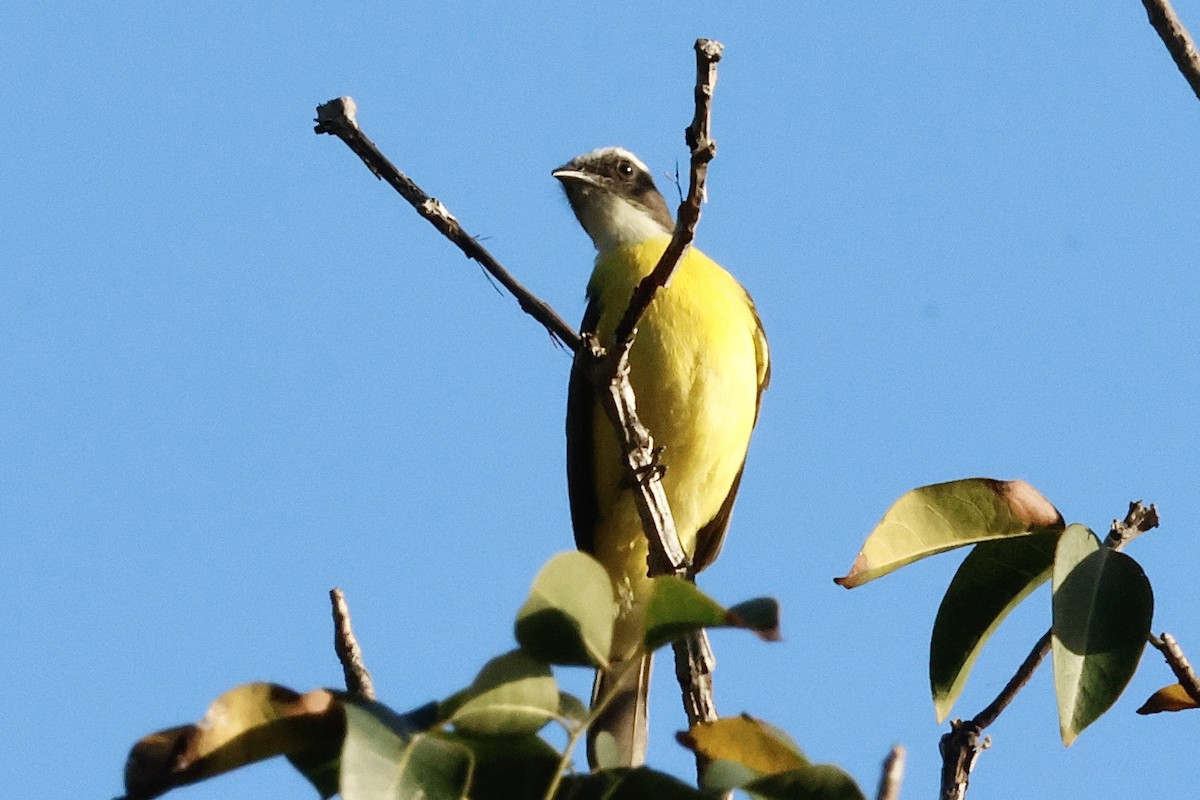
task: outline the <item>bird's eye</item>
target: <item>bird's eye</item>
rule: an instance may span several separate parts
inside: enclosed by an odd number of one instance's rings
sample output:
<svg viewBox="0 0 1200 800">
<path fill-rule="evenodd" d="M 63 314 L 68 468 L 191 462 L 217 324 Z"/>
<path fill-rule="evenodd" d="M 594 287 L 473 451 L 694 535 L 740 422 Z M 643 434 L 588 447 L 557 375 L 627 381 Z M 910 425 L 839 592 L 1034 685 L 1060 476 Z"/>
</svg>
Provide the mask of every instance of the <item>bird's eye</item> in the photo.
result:
<svg viewBox="0 0 1200 800">
<path fill-rule="evenodd" d="M 619 175 L 627 178 L 632 176 L 635 170 L 634 169 L 633 164 L 626 160 L 622 160 L 617 163 L 616 168 Z"/>
</svg>

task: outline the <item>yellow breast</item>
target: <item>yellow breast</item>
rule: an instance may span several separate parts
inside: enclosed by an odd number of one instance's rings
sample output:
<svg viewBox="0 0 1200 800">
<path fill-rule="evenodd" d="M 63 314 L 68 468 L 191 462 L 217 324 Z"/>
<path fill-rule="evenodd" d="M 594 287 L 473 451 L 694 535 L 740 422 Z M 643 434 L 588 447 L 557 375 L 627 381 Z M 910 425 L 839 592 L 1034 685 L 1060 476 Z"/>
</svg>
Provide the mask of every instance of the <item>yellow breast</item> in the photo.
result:
<svg viewBox="0 0 1200 800">
<path fill-rule="evenodd" d="M 663 483 L 683 547 L 690 555 L 695 552 L 697 531 L 713 519 L 728 496 L 744 462 L 756 414 L 760 386 L 765 381 L 766 349 L 750 297 L 731 275 L 695 248 L 689 250 L 666 288 L 660 291 L 640 322 L 630 357 L 631 377 L 639 416 L 663 451 L 661 461 L 666 468 Z M 645 539 L 621 463 L 615 435 L 606 416 L 598 409 L 593 415 L 598 512 L 594 554 L 607 565 L 625 599 L 634 601 L 645 581 Z M 588 292 L 601 308 L 597 332 L 606 344 L 624 312 L 636 283 L 652 270 L 669 239 L 663 238 L 614 249 L 598 259 Z"/>
</svg>

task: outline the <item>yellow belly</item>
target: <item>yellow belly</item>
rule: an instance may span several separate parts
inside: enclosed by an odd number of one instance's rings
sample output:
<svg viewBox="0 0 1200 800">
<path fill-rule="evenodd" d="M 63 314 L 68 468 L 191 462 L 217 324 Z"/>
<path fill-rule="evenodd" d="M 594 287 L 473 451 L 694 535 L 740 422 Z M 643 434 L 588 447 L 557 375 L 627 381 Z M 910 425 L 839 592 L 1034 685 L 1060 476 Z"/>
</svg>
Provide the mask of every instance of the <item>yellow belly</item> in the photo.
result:
<svg viewBox="0 0 1200 800">
<path fill-rule="evenodd" d="M 630 356 L 631 381 L 637 400 L 637 413 L 662 451 L 663 484 L 683 547 L 690 557 L 695 552 L 697 531 L 711 521 L 725 501 L 744 462 L 754 422 L 765 357 L 756 341 L 758 322 L 745 291 L 726 271 L 693 248 L 642 318 Z M 621 600 L 630 631 L 638 629 L 649 584 L 645 576 L 647 544 L 621 459 L 616 437 L 608 418 L 598 408 L 593 415 L 594 464 L 599 517 L 595 531 L 594 554 L 608 569 Z M 607 342 L 624 311 L 634 286 L 653 267 L 667 242 L 664 238 L 613 250 L 598 261 L 588 290 L 603 308 L 597 327 L 602 342 Z"/>
</svg>

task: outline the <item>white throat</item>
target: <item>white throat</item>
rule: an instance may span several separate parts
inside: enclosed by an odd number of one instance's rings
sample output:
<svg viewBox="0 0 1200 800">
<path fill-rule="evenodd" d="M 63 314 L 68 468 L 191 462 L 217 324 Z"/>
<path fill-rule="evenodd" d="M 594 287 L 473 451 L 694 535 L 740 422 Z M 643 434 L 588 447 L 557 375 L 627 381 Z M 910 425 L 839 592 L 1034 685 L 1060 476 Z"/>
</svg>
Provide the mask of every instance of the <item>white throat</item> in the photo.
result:
<svg viewBox="0 0 1200 800">
<path fill-rule="evenodd" d="M 661 224 L 643 209 L 622 198 L 606 193 L 588 205 L 585 219 L 581 220 L 583 226 L 593 241 L 598 252 L 602 255 L 620 246 L 636 244 L 652 239 L 670 236 L 672 232 L 663 228 Z"/>
</svg>

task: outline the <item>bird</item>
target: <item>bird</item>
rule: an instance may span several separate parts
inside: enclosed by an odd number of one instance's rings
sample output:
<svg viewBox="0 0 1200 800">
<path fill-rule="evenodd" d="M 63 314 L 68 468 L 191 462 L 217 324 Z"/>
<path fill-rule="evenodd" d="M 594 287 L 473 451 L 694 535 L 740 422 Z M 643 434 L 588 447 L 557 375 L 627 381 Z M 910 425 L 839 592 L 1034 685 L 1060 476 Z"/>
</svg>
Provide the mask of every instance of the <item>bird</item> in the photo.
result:
<svg viewBox="0 0 1200 800">
<path fill-rule="evenodd" d="M 730 273 L 693 246 L 640 319 L 628 359 L 638 415 L 661 450 L 659 458 L 663 486 L 692 578 L 716 559 L 726 535 L 763 394 L 770 380 L 770 358 L 763 326 L 750 295 Z M 648 545 L 614 428 L 600 406 L 580 357 L 575 358 L 569 379 L 566 418 L 568 491 L 576 548 L 593 555 L 609 573 L 618 607 L 608 667 L 596 671 L 592 707 L 608 694 L 615 694 L 587 733 L 590 766 L 637 766 L 645 761 L 651 655 L 643 646 L 644 616 L 652 585 L 647 573 Z M 676 223 L 646 164 L 625 148 L 605 147 L 580 155 L 551 172 L 562 187 L 572 211 L 596 248 L 595 264 L 588 283 L 581 331 L 595 335 L 607 347 L 639 281 L 652 271 L 670 240 Z"/>
</svg>

